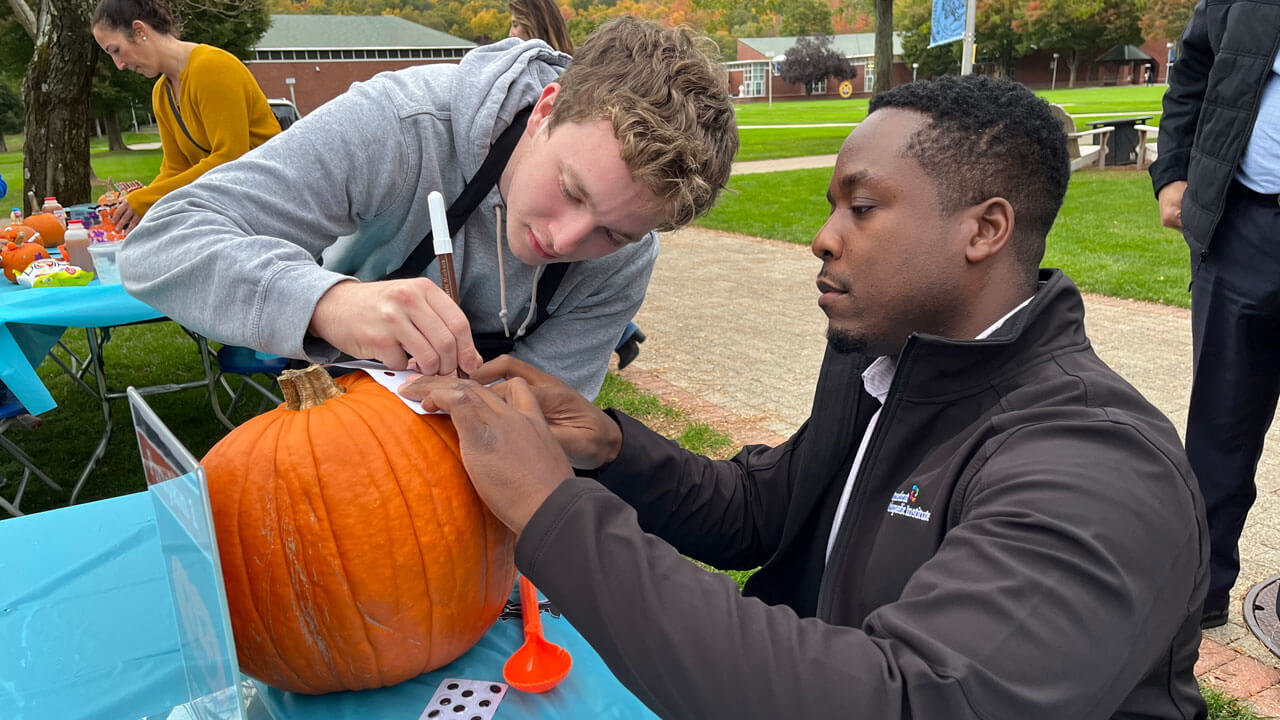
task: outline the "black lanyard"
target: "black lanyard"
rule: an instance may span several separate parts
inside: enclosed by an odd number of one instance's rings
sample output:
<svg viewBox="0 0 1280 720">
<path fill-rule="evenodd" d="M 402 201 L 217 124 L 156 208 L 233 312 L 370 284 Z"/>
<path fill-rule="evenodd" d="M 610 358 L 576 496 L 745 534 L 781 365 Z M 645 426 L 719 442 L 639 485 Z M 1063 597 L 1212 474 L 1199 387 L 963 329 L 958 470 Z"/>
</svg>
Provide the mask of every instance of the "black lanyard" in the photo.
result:
<svg viewBox="0 0 1280 720">
<path fill-rule="evenodd" d="M 446 211 L 449 232 L 454 234 L 497 183 L 521 135 L 524 131 L 532 108 L 527 108 L 517 114 L 508 128 L 500 135 L 476 173 Z M 548 306 L 569 267 L 570 263 L 553 263 L 545 269 L 538 285 L 535 316 L 526 330 L 526 336 L 534 331 L 549 315 Z M 419 277 L 436 258 L 431 234 L 429 230 L 400 268 L 388 274 L 385 279 L 399 279 Z M 473 339 L 485 361 L 514 349 L 515 339 L 496 333 L 473 333 Z"/>
<path fill-rule="evenodd" d="M 211 150 L 205 148 L 195 141 L 185 124 L 176 103 L 168 80 L 166 78 L 165 83 L 165 90 L 168 101 L 175 118 L 181 130 L 192 144 L 200 150 L 207 154 L 211 154 Z"/>
</svg>

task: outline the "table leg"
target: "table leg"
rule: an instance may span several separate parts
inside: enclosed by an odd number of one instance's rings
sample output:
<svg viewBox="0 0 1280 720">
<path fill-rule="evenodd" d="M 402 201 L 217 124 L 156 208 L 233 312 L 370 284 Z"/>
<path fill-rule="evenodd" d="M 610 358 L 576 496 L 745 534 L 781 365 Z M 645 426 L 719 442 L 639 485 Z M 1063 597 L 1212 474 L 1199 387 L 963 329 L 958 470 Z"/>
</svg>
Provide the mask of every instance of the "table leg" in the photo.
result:
<svg viewBox="0 0 1280 720">
<path fill-rule="evenodd" d="M 97 387 L 97 395 L 104 422 L 104 429 L 99 442 L 80 475 L 71 495 L 69 505 L 75 503 L 79 493 L 98 462 L 103 457 L 110 438 L 112 427 L 111 409 L 105 375 L 105 363 L 95 327 L 86 329 L 89 347 L 89 356 L 86 361 L 92 365 Z"/>
<path fill-rule="evenodd" d="M 0 447 L 17 460 L 22 467 L 22 476 L 17 485 L 18 489 L 12 503 L 0 495 L 0 509 L 4 510 L 13 516 L 20 516 L 24 514 L 19 508 L 27 485 L 32 475 L 53 489 L 61 491 L 62 487 L 36 466 L 33 459 L 21 448 L 3 435 L 4 430 L 12 423 L 12 419 L 0 420 Z M 5 484 L 4 478 L 0 478 L 0 485 Z"/>
<path fill-rule="evenodd" d="M 60 367 L 71 380 L 84 390 L 91 395 L 98 395 L 97 391 L 84 380 L 84 376 L 92 369 L 88 358 L 82 360 L 67 346 L 60 341 L 55 348 L 50 350 L 47 357 Z M 109 333 L 104 333 L 100 345 L 104 346 L 109 338 Z M 67 354 L 68 360 L 64 361 L 57 353 L 59 349 Z"/>
<path fill-rule="evenodd" d="M 73 375 L 71 377 L 97 397 L 104 422 L 104 428 L 100 439 L 90 459 L 83 469 L 73 490 L 69 504 L 74 504 L 87 479 L 105 453 L 112 432 L 112 421 L 111 400 L 126 397 L 125 391 L 111 391 L 106 380 L 104 347 L 110 336 L 110 329 L 86 328 L 89 351 L 79 374 L 83 375 L 87 366 L 94 376 L 96 388 L 91 387 L 81 379 Z M 213 375 L 207 339 L 182 327 L 196 344 L 201 357 L 204 379 L 177 383 L 171 383 L 135 388 L 142 395 L 159 394 L 195 388 L 211 388 Z"/>
</svg>

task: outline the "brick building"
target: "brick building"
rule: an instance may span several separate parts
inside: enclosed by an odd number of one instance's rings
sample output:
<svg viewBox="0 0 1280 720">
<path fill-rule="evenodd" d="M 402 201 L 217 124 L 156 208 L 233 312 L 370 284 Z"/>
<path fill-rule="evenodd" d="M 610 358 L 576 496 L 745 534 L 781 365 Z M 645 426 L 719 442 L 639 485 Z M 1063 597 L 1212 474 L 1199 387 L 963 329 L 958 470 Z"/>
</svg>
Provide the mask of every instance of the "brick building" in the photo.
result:
<svg viewBox="0 0 1280 720">
<path fill-rule="evenodd" d="M 785 54 L 799 40 L 797 36 L 761 38 L 740 38 L 737 45 L 737 61 L 727 63 L 730 93 L 745 101 L 767 101 L 771 93 L 773 99 L 795 99 L 807 97 L 803 85 L 788 83 L 770 72 L 771 59 Z M 853 80 L 851 97 L 869 97 L 874 79 L 874 33 L 831 35 L 831 47 L 846 57 L 857 71 L 857 77 Z M 901 33 L 894 33 L 893 47 L 894 59 L 894 85 L 911 81 L 911 68 L 902 62 Z M 840 82 L 833 77 L 819 83 L 811 97 L 815 99 L 840 98 Z"/>
<path fill-rule="evenodd" d="M 773 60 L 785 54 L 799 39 L 795 36 L 761 38 L 743 38 L 738 40 L 737 61 L 725 63 L 729 76 L 730 93 L 743 102 L 802 99 L 806 96 L 804 87 L 786 82 L 769 71 Z M 1096 62 L 1106 53 L 1107 47 L 1083 52 L 1077 71 L 1075 87 L 1139 84 L 1145 83 L 1145 68 L 1150 65 L 1156 68 L 1154 83 L 1167 83 L 1169 61 L 1176 58 L 1175 43 L 1167 39 L 1145 40 L 1140 46 L 1125 46 L 1135 59 L 1124 62 Z M 1052 51 L 1037 49 L 1018 61 L 1017 80 L 1034 89 L 1067 88 L 1070 74 L 1067 55 L 1061 52 L 1055 62 Z M 869 97 L 874 79 L 874 33 L 832 35 L 832 47 L 849 59 L 857 71 L 850 97 Z M 901 33 L 894 33 L 893 85 L 912 81 L 912 67 L 902 59 Z M 811 97 L 815 99 L 841 98 L 839 80 L 829 78 L 818 85 Z M 998 69 L 993 63 L 984 63 L 980 47 L 974 72 L 993 73 Z"/>
<path fill-rule="evenodd" d="M 476 44 L 395 16 L 277 15 L 272 15 L 272 26 L 256 45 L 254 58 L 246 63 L 267 97 L 289 98 L 303 115 L 346 90 L 354 82 L 365 80 L 380 72 L 424 64 L 445 62 L 456 63 Z"/>
<path fill-rule="evenodd" d="M 1150 64 L 1156 68 L 1155 83 L 1167 83 L 1169 61 L 1172 55 L 1176 60 L 1175 41 L 1168 39 L 1145 40 L 1141 45 L 1137 46 L 1150 60 L 1137 59 L 1129 62 L 1095 62 L 1094 59 L 1103 56 L 1109 49 L 1104 47 L 1082 53 L 1083 58 L 1077 69 L 1076 87 L 1089 87 L 1111 85 L 1143 84 L 1145 67 Z M 1019 60 L 1017 80 L 1034 89 L 1055 88 L 1067 88 L 1070 74 L 1067 55 L 1059 52 L 1055 77 L 1053 51 L 1038 49 Z M 975 65 L 975 70 L 984 71 L 984 67 Z"/>
</svg>

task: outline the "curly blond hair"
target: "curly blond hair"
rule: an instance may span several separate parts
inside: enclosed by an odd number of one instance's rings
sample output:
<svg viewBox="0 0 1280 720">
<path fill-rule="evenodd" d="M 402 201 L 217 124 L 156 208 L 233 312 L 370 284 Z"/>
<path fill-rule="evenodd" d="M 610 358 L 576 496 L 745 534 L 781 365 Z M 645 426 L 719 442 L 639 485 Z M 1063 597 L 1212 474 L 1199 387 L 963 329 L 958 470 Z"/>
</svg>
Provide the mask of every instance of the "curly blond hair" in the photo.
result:
<svg viewBox="0 0 1280 720">
<path fill-rule="evenodd" d="M 714 43 L 683 28 L 665 28 L 653 22 L 624 17 L 609 21 L 587 38 L 560 79 L 561 89 L 550 114 L 550 127 L 553 131 L 560 123 L 608 120 L 622 147 L 622 158 L 635 180 L 649 188 L 664 203 L 666 222 L 658 229 L 669 230 L 686 225 L 710 209 L 729 178 L 732 161 L 738 147 L 736 119 L 728 91 L 727 74 L 715 60 Z"/>
</svg>

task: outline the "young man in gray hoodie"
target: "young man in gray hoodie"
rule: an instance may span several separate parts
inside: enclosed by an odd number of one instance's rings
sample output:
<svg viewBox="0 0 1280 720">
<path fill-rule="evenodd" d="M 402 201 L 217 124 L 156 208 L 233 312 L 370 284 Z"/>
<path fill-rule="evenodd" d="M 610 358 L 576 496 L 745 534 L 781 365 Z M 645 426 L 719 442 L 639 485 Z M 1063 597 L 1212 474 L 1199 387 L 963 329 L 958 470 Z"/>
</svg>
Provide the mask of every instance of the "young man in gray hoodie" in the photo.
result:
<svg viewBox="0 0 1280 720">
<path fill-rule="evenodd" d="M 589 36 L 573 60 L 538 41 L 506 40 L 471 51 L 458 65 L 438 64 L 379 74 L 322 106 L 275 139 L 157 202 L 122 248 L 120 262 L 125 289 L 181 324 L 216 340 L 323 363 L 342 353 L 434 375 L 473 370 L 491 356 L 508 351 L 593 398 L 601 385 L 611 350 L 642 301 L 658 249 L 655 230 L 675 229 L 709 209 L 726 181 L 737 146 L 736 124 L 724 74 L 687 31 L 623 17 Z M 430 228 L 426 196 L 437 189 L 449 204 L 462 193 L 501 136 L 529 108 L 525 125 L 495 185 L 452 235 L 461 308 L 442 291 L 438 262 L 432 261 L 420 277 L 384 280 L 403 266 Z M 572 263 L 541 303 L 538 288 L 556 263 Z"/>
</svg>

